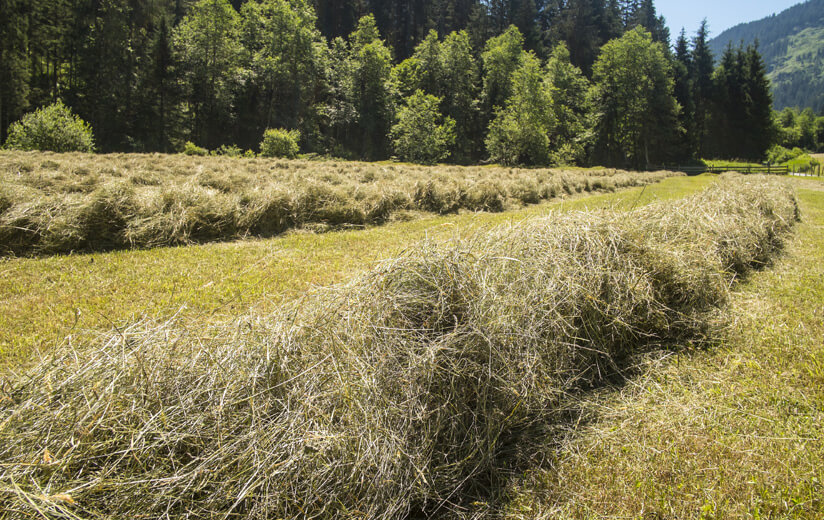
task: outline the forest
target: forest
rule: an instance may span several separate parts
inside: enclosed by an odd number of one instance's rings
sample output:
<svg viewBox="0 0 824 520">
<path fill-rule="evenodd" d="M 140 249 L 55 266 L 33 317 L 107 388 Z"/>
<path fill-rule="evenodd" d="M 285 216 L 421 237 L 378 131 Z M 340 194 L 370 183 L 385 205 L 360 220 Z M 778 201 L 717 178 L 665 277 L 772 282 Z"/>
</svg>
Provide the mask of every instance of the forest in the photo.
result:
<svg viewBox="0 0 824 520">
<path fill-rule="evenodd" d="M 186 146 L 230 154 L 258 150 L 266 129 L 286 129 L 304 153 L 364 160 L 395 158 L 419 163 L 594 164 L 637 168 L 678 163 L 705 157 L 762 160 L 779 136 L 765 64 L 756 46 L 728 46 L 717 60 L 710 49 L 706 22 L 692 36 L 682 31 L 674 43 L 652 0 L 488 0 L 342 1 L 320 0 L 5 0 L 0 7 L 0 142 L 7 142 L 13 123 L 27 113 L 59 101 L 88 123 L 94 134 L 96 152 L 178 152 Z"/>
</svg>

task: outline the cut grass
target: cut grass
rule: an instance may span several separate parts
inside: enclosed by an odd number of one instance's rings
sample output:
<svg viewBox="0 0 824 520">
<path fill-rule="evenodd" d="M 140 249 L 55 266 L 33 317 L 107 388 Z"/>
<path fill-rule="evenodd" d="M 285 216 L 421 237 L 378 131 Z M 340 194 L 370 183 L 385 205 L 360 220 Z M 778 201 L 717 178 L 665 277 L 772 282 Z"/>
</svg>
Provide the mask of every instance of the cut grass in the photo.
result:
<svg viewBox="0 0 824 520">
<path fill-rule="evenodd" d="M 346 284 L 320 291 L 267 317 L 249 316 L 215 326 L 182 327 L 174 323 L 139 324 L 91 343 L 63 349 L 20 378 L 9 379 L 0 396 L 0 507 L 14 519 L 37 513 L 46 518 L 84 517 L 293 518 L 495 518 L 501 492 L 512 477 L 535 465 L 535 441 L 560 418 L 557 406 L 564 396 L 603 385 L 642 353 L 705 338 L 711 315 L 726 304 L 733 281 L 776 255 L 799 217 L 795 195 L 781 180 L 730 175 L 704 193 L 627 212 L 603 211 L 564 213 L 481 231 L 445 243 L 425 241 Z"/>
<path fill-rule="evenodd" d="M 550 449 L 553 467 L 532 475 L 517 491 L 510 510 L 510 518 L 786 518 L 815 519 L 824 518 L 824 343 L 824 192 L 820 184 L 797 180 L 804 218 L 785 254 L 772 268 L 753 274 L 731 299 L 731 314 L 715 348 L 649 362 L 643 375 L 632 379 L 624 386 L 571 405 L 581 413 L 581 423 L 590 425 L 572 432 L 559 450 Z"/>
<path fill-rule="evenodd" d="M 426 218 L 362 230 L 319 234 L 295 233 L 276 238 L 172 248 L 36 258 L 0 259 L 0 367 L 17 367 L 28 364 L 38 351 L 47 352 L 71 333 L 77 341 L 92 334 L 147 316 L 160 319 L 179 313 L 182 319 L 200 323 L 251 308 L 261 312 L 271 312 L 284 301 L 298 296 L 314 285 L 324 286 L 340 281 L 428 235 L 448 235 L 458 229 L 486 226 L 543 214 L 549 211 L 609 207 L 624 209 L 658 200 L 678 198 L 700 191 L 715 181 L 715 176 L 675 177 L 646 187 L 528 207 L 518 211 L 498 214 L 474 213 Z"/>
<path fill-rule="evenodd" d="M 0 151 L 0 255 L 26 256 L 182 245 L 277 235 L 290 229 L 359 227 L 382 224 L 415 211 L 448 214 L 463 210 L 499 212 L 582 192 L 610 192 L 620 188 L 649 184 L 678 173 L 671 172 L 627 172 L 610 169 L 531 169 L 442 166 L 432 167 L 333 162 L 137 154 L 113 155 L 29 153 Z"/>
</svg>

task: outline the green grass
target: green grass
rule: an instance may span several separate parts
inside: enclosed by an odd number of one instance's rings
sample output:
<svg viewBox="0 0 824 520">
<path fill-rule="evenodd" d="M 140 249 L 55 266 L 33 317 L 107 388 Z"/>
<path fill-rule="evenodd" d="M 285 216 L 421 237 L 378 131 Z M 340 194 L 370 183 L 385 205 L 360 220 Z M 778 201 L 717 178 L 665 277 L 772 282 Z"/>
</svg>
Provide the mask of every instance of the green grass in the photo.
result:
<svg viewBox="0 0 824 520">
<path fill-rule="evenodd" d="M 702 160 L 701 162 L 708 167 L 723 168 L 737 168 L 758 167 L 762 166 L 761 164 L 741 161 L 715 160 Z"/>
<path fill-rule="evenodd" d="M 273 238 L 172 248 L 36 258 L 0 259 L 0 366 L 17 367 L 28 364 L 38 352 L 47 352 L 70 334 L 76 343 L 90 335 L 146 317 L 161 319 L 179 313 L 183 320 L 202 325 L 204 321 L 216 320 L 250 309 L 263 312 L 274 309 L 286 300 L 298 297 L 313 285 L 328 285 L 345 280 L 379 260 L 393 255 L 426 236 L 447 236 L 455 232 L 530 217 L 548 212 L 611 206 L 629 208 L 656 200 L 677 198 L 699 191 L 715 181 L 715 176 L 669 178 L 658 184 L 601 195 L 574 198 L 506 213 L 470 213 L 393 223 L 381 227 L 321 234 L 295 233 Z"/>
<path fill-rule="evenodd" d="M 821 426 L 824 422 L 824 190 L 820 183 L 797 180 L 804 220 L 783 256 L 775 265 L 753 275 L 736 291 L 715 347 L 648 362 L 642 374 L 621 387 L 600 393 L 574 405 L 581 413 L 583 427 L 571 432 L 562 446 L 547 446 L 554 466 L 527 477 L 517 489 L 511 509 L 511 518 L 794 518 L 815 519 L 824 517 L 824 443 Z"/>
</svg>

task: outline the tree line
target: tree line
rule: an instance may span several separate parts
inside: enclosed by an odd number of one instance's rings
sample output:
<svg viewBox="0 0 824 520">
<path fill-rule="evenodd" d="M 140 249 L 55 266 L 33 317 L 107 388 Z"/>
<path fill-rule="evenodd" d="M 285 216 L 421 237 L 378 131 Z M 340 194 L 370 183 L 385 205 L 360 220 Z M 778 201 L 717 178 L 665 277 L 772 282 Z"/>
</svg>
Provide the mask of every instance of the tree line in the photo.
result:
<svg viewBox="0 0 824 520">
<path fill-rule="evenodd" d="M 27 112 L 60 100 L 91 124 L 100 151 L 177 151 L 187 140 L 212 150 L 229 145 L 256 149 L 266 129 L 281 128 L 299 132 L 301 151 L 370 161 L 395 156 L 419 162 L 448 161 L 467 164 L 487 160 L 510 164 L 592 163 L 636 167 L 707 157 L 762 158 L 778 134 L 771 108 L 772 101 L 763 61 L 755 46 L 728 47 L 717 64 L 709 48 L 706 22 L 691 39 L 683 31 L 674 44 L 652 0 L 435 0 L 395 1 L 353 0 L 4 0 L 0 5 L 0 136 L 4 142 L 9 125 Z"/>
</svg>

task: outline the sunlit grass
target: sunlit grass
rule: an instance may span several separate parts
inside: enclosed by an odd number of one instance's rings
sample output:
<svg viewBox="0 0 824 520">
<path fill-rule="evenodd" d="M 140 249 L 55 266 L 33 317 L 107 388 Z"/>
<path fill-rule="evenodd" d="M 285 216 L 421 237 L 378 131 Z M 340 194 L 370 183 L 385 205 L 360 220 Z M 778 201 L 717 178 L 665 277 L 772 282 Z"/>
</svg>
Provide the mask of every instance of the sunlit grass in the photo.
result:
<svg viewBox="0 0 824 520">
<path fill-rule="evenodd" d="M 252 308 L 264 312 L 271 310 L 287 299 L 298 297 L 313 285 L 327 285 L 344 280 L 378 260 L 393 255 L 426 236 L 448 236 L 456 231 L 521 219 L 554 211 L 612 206 L 628 208 L 657 200 L 681 197 L 703 189 L 716 180 L 716 176 L 676 177 L 647 187 L 538 205 L 507 213 L 469 213 L 393 223 L 380 227 L 322 234 L 296 233 L 274 238 L 171 248 L 37 258 L 0 260 L 0 365 L 17 366 L 28 363 L 38 351 L 47 352 L 70 334 L 79 342 L 82 336 L 146 317 L 161 318 L 180 313 L 183 319 L 199 324 Z"/>
<path fill-rule="evenodd" d="M 805 218 L 783 257 L 776 264 L 751 276 L 737 291 L 715 347 L 648 363 L 642 376 L 631 379 L 625 386 L 591 396 L 581 407 L 584 427 L 571 433 L 561 448 L 548 447 L 557 463 L 524 483 L 512 505 L 512 518 L 635 518 L 642 512 L 650 518 L 792 518 L 815 519 L 824 517 L 824 442 L 821 428 L 824 418 L 824 198 L 820 184 L 797 182 Z"/>
</svg>

